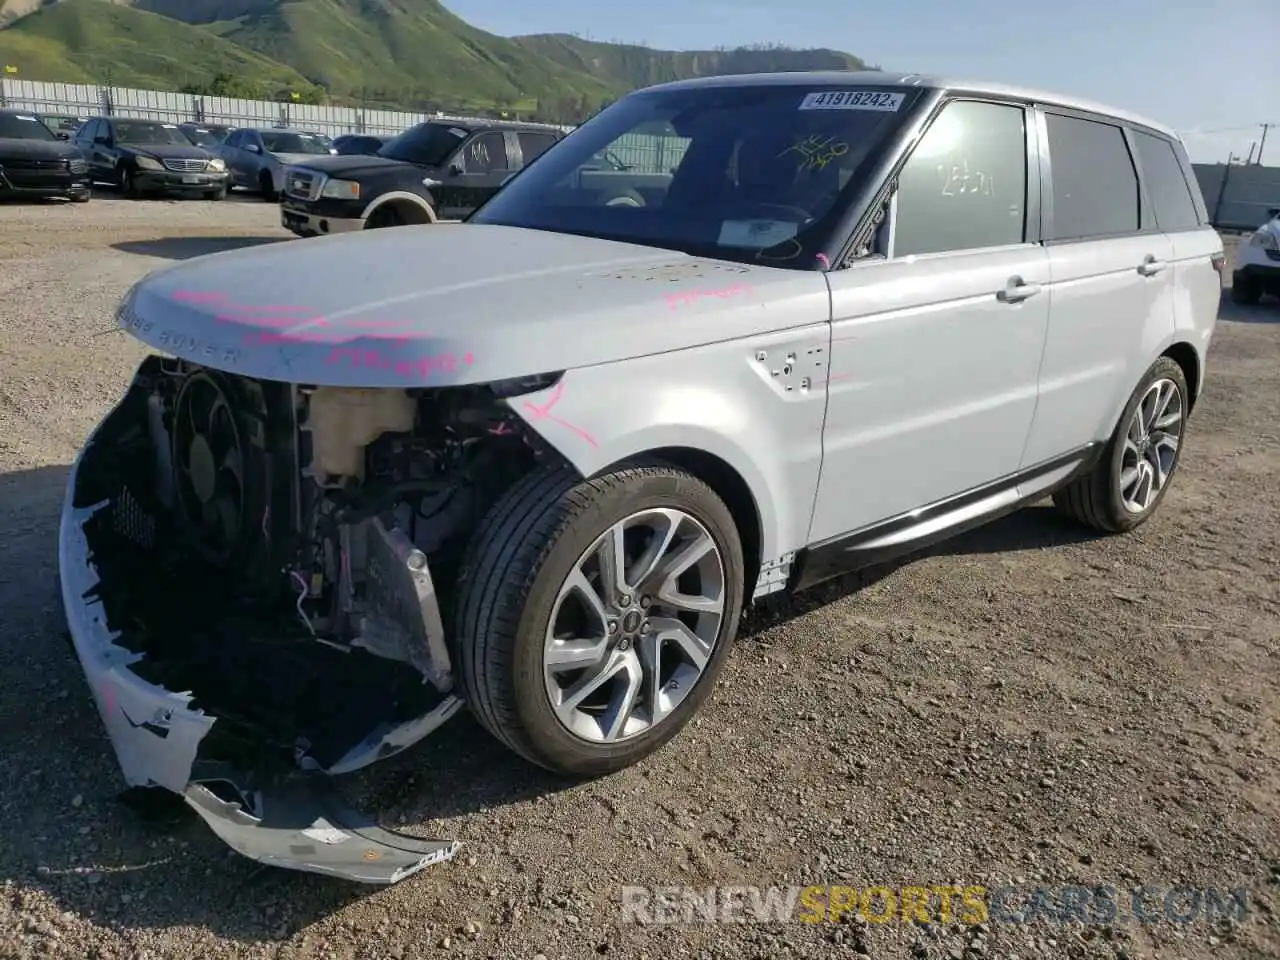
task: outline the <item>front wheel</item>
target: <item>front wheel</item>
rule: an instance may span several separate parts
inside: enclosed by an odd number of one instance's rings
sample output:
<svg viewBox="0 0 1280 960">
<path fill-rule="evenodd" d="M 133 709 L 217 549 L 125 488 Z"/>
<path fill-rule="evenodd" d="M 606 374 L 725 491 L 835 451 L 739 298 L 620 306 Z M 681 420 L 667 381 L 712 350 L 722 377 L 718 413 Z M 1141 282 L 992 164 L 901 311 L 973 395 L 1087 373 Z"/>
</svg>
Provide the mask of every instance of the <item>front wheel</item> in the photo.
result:
<svg viewBox="0 0 1280 960">
<path fill-rule="evenodd" d="M 121 188 L 125 196 L 131 199 L 139 199 L 143 197 L 143 192 L 138 184 L 134 171 L 128 168 L 124 168 L 121 172 L 120 177 Z"/>
<path fill-rule="evenodd" d="M 1161 357 L 1152 365 L 1133 392 L 1100 461 L 1091 472 L 1053 495 L 1056 508 L 1079 522 L 1100 531 L 1114 533 L 1133 529 L 1152 515 L 1166 493 L 1179 461 L 1190 396 L 1183 369 L 1169 357 Z"/>
<path fill-rule="evenodd" d="M 480 723 L 509 748 L 548 770 L 577 777 L 599 776 L 636 763 L 674 737 L 707 698 L 724 665 L 736 633 L 743 600 L 744 564 L 739 534 L 728 508 L 704 482 L 670 465 L 628 466 L 586 481 L 560 466 L 531 474 L 510 490 L 490 512 L 473 541 L 462 570 L 456 632 L 458 667 L 467 701 Z"/>
<path fill-rule="evenodd" d="M 274 180 L 270 172 L 265 170 L 260 172 L 259 177 L 259 192 L 264 200 L 273 203 L 278 201 L 278 195 L 274 185 Z"/>
</svg>

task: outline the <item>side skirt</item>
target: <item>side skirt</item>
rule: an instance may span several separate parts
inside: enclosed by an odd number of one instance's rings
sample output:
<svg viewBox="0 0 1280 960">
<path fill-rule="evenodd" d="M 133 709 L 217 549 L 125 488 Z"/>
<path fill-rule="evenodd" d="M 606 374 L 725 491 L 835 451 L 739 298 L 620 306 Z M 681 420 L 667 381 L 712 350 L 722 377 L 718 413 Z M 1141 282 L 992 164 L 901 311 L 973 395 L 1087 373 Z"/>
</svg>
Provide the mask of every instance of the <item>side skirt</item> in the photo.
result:
<svg viewBox="0 0 1280 960">
<path fill-rule="evenodd" d="M 788 590 L 799 592 L 827 580 L 913 553 L 985 524 L 1046 497 L 1091 470 L 1100 460 L 1105 444 L 1095 442 L 1009 476 L 838 537 L 810 545 L 797 553 Z"/>
</svg>

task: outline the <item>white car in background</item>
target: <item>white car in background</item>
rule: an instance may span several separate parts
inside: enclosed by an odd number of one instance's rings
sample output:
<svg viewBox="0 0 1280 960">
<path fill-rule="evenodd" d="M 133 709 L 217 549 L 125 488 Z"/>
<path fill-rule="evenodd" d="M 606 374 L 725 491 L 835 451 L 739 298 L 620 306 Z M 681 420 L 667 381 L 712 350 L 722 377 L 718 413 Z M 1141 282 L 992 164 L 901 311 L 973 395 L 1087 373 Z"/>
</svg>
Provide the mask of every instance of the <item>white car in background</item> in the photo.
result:
<svg viewBox="0 0 1280 960">
<path fill-rule="evenodd" d="M 1280 207 L 1269 210 L 1270 219 L 1256 230 L 1248 240 L 1238 247 L 1232 279 L 1232 299 L 1239 304 L 1256 305 L 1264 294 L 1280 297 Z"/>
</svg>

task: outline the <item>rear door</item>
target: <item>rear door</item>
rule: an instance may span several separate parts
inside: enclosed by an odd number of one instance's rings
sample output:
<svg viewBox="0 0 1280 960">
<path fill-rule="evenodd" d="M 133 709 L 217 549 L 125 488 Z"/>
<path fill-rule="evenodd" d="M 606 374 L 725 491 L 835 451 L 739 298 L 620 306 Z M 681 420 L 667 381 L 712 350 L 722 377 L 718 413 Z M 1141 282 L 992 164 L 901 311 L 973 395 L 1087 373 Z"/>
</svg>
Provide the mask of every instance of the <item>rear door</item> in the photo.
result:
<svg viewBox="0 0 1280 960">
<path fill-rule="evenodd" d="M 1129 132 L 1121 123 L 1098 116 L 1047 107 L 1036 111 L 1048 161 L 1042 168 L 1043 221 L 1051 276 L 1051 313 L 1035 418 L 1024 459 L 1028 463 L 1039 462 L 1109 436 L 1121 409 L 1144 371 L 1157 344 L 1171 336 L 1174 319 L 1173 244 L 1159 227 L 1142 190 Z"/>
<path fill-rule="evenodd" d="M 1198 347 L 1203 359 L 1216 319 L 1221 297 L 1221 278 L 1212 260 L 1222 253 L 1222 239 L 1209 223 L 1206 208 L 1184 147 L 1178 142 L 1151 132 L 1132 130 L 1132 135 L 1144 183 L 1158 225 L 1169 239 L 1172 247 L 1175 325 L 1180 337 L 1185 337 Z M 1199 384 L 1188 384 L 1194 396 Z"/>
<path fill-rule="evenodd" d="M 557 136 L 549 132 L 533 131 L 518 131 L 516 135 L 518 144 L 520 148 L 520 168 L 527 166 L 557 142 Z"/>
</svg>

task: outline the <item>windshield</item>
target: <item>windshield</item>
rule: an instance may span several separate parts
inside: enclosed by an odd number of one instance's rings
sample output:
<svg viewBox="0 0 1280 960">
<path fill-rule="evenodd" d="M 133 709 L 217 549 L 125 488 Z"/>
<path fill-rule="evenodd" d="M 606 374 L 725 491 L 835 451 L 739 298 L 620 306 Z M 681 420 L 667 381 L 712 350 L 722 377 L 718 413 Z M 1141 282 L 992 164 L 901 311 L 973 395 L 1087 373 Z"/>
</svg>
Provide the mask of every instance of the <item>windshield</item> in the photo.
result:
<svg viewBox="0 0 1280 960">
<path fill-rule="evenodd" d="M 563 139 L 473 215 L 469 221 L 579 234 L 680 250 L 694 254 L 809 269 L 820 244 L 856 187 L 860 168 L 897 130 L 919 89 L 821 90 L 799 85 L 754 86 L 710 86 L 641 92 L 618 101 Z"/>
<path fill-rule="evenodd" d="M 128 145 L 180 145 L 189 146 L 190 142 L 177 125 L 143 121 L 116 120 L 114 124 L 114 139 L 116 143 Z"/>
<path fill-rule="evenodd" d="M 0 114 L 0 138 L 24 139 L 50 141 L 58 138 L 37 118 L 31 114 Z"/>
<path fill-rule="evenodd" d="M 424 123 L 410 128 L 389 140 L 377 151 L 377 155 L 389 159 L 429 166 L 441 165 L 449 156 L 469 135 L 466 129 L 445 124 L 433 123 Z"/>
<path fill-rule="evenodd" d="M 312 155 L 329 153 L 329 146 L 319 137 L 312 134 L 263 130 L 259 133 L 266 150 L 271 153 L 282 154 L 301 154 Z"/>
<path fill-rule="evenodd" d="M 198 146 L 214 146 L 218 145 L 223 141 L 224 137 L 208 129 L 203 128 L 185 127 L 183 130 L 190 142 Z"/>
</svg>

